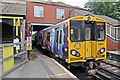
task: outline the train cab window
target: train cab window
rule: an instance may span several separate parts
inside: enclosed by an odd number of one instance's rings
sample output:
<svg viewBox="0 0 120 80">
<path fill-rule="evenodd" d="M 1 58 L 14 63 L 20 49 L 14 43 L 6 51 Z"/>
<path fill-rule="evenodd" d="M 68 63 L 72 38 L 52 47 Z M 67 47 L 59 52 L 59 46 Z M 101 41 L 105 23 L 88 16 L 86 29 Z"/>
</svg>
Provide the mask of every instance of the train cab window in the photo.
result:
<svg viewBox="0 0 120 80">
<path fill-rule="evenodd" d="M 60 40 L 59 42 L 61 45 L 62 41 L 62 30 L 60 30 L 60 37 L 59 41 Z"/>
<path fill-rule="evenodd" d="M 96 33 L 97 40 L 104 40 L 105 38 L 105 23 L 96 23 L 97 27 L 96 30 L 97 28 Z"/>
<path fill-rule="evenodd" d="M 50 32 L 48 32 L 47 35 L 47 41 L 50 41 Z"/>
<path fill-rule="evenodd" d="M 81 31 L 82 27 L 82 21 L 76 20 L 71 20 L 70 24 L 71 26 L 70 25 L 71 29 L 70 31 L 71 37 L 70 35 L 71 41 L 81 41 L 81 35 L 82 31 L 81 33 L 82 29 Z"/>
<path fill-rule="evenodd" d="M 90 28 L 86 28 L 85 31 L 85 40 L 91 40 L 91 29 Z"/>
</svg>

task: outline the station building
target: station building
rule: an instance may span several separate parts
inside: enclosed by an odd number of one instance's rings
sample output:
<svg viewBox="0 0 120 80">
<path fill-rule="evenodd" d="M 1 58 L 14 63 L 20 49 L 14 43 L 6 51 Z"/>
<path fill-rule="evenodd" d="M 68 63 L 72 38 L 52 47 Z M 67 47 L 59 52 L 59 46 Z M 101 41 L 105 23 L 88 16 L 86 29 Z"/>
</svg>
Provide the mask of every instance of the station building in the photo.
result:
<svg viewBox="0 0 120 80">
<path fill-rule="evenodd" d="M 31 26 L 34 32 L 35 31 L 40 30 L 47 27 L 52 26 L 50 25 L 55 24 L 62 21 L 67 19 L 70 18 L 70 13 L 72 8 L 76 9 L 76 8 L 81 10 L 85 10 L 84 9 L 77 7 L 65 4 L 61 2 L 52 2 L 52 0 L 44 1 L 35 0 L 35 1 L 33 0 L 31 1 L 27 1 L 26 6 L 27 8 L 26 10 L 27 14 L 26 12 L 26 17 L 27 25 L 30 27 Z"/>
<path fill-rule="evenodd" d="M 0 16 L 0 77 L 6 74 L 12 70 L 10 69 L 15 69 L 15 67 L 17 67 L 21 65 L 21 64 L 26 62 L 28 61 L 27 58 L 26 54 L 27 52 L 27 43 L 25 37 L 26 37 L 25 28 L 25 24 L 26 18 L 25 20 L 26 10 L 26 3 L 19 1 L 20 2 L 10 1 L 5 1 L 5 0 L 0 2 L 0 11 L 1 9 Z"/>
</svg>

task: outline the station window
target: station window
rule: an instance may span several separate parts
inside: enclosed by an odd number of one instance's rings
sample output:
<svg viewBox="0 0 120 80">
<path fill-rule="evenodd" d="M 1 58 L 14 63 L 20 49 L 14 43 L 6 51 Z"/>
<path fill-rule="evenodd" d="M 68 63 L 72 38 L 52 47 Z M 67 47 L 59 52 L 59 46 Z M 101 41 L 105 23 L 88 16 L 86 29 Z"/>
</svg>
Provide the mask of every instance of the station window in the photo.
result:
<svg viewBox="0 0 120 80">
<path fill-rule="evenodd" d="M 48 32 L 47 35 L 47 41 L 50 41 L 50 32 Z"/>
<path fill-rule="evenodd" d="M 59 19 L 64 19 L 65 15 L 64 13 L 64 9 L 61 9 L 57 8 L 56 11 L 56 18 Z"/>
<path fill-rule="evenodd" d="M 107 25 L 107 34 L 110 35 L 110 31 L 111 29 L 110 25 Z"/>
<path fill-rule="evenodd" d="M 62 41 L 62 30 L 60 30 L 60 40 L 59 42 L 61 45 Z"/>
<path fill-rule="evenodd" d="M 3 19 L 1 23 L 0 21 L 0 25 L 2 32 L 1 30 L 2 35 L 0 35 L 0 38 L 2 41 L 2 43 L 13 43 L 13 38 L 14 40 L 15 32 L 14 34 L 15 30 L 14 32 L 15 28 L 14 30 L 15 27 L 13 27 L 13 20 L 11 19 Z M 1 39 L 1 38 L 2 38 L 3 39 Z M 0 41 L 0 43 L 1 43 L 1 42 Z"/>
<path fill-rule="evenodd" d="M 34 17 L 44 17 L 44 7 L 42 6 L 34 6 Z"/>
<path fill-rule="evenodd" d="M 115 37 L 115 28 L 111 27 L 111 35 L 114 39 Z"/>
<path fill-rule="evenodd" d="M 120 28 L 116 28 L 116 40 L 120 40 Z"/>
</svg>

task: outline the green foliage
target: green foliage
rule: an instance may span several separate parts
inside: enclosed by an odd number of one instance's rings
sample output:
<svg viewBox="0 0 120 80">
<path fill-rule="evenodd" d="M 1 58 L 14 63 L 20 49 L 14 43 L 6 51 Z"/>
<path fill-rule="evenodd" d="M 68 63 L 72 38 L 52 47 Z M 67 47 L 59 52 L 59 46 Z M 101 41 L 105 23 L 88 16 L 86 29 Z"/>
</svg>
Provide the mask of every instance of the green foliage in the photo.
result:
<svg viewBox="0 0 120 80">
<path fill-rule="evenodd" d="M 101 15 L 105 15 L 115 19 L 120 20 L 120 1 L 118 2 L 104 2 L 105 0 L 104 1 L 102 0 L 97 1 L 99 0 L 95 1 L 97 0 L 88 0 L 90 1 L 85 4 L 85 8 L 89 11 L 95 14 Z"/>
</svg>

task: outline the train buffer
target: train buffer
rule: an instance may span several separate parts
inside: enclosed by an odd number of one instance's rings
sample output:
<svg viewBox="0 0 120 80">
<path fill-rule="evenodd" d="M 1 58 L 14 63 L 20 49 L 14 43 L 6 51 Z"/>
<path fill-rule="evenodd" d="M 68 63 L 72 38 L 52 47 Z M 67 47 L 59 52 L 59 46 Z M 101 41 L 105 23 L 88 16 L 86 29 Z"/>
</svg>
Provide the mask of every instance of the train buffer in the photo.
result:
<svg viewBox="0 0 120 80">
<path fill-rule="evenodd" d="M 6 76 L 5 76 L 3 80 L 7 78 L 38 78 L 42 79 L 51 78 L 49 79 L 57 78 L 61 78 L 65 79 L 63 78 L 67 79 L 66 78 L 71 80 L 75 80 L 73 79 L 77 80 L 77 77 L 73 75 L 73 74 L 63 67 L 63 66 L 53 59 L 46 56 L 42 54 L 38 54 L 40 55 L 37 54 L 37 57 L 36 59 L 32 60 L 18 68 Z M 33 52 L 32 50 L 31 54 L 33 53 L 37 53 L 35 52 Z"/>
</svg>

